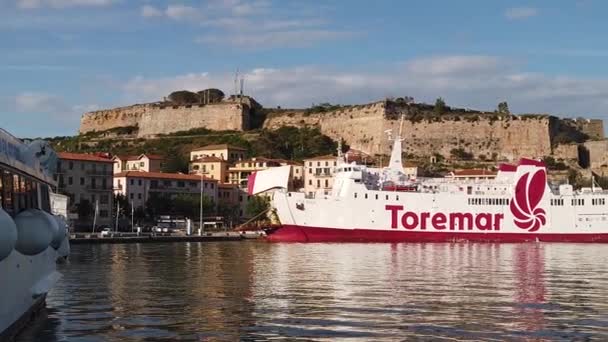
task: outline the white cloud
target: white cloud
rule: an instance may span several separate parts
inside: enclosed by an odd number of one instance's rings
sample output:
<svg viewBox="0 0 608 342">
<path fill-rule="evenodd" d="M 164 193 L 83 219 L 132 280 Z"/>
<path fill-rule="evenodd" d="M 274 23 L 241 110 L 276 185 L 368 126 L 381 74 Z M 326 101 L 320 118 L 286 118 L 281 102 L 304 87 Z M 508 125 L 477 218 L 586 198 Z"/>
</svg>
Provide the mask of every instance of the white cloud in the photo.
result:
<svg viewBox="0 0 608 342">
<path fill-rule="evenodd" d="M 505 17 L 510 20 L 515 20 L 524 19 L 538 15 L 538 11 L 536 8 L 528 7 L 516 7 L 514 8 L 510 8 L 505 11 Z"/>
<path fill-rule="evenodd" d="M 338 103 L 361 103 L 378 100 L 387 96 L 413 96 L 419 101 L 431 102 L 441 95 L 450 105 L 493 110 L 498 102 L 507 100 L 512 110 L 520 112 L 546 112 L 558 114 L 579 115 L 608 112 L 608 79 L 594 80 L 561 76 L 554 76 L 517 70 L 518 64 L 501 58 L 489 56 L 445 56 L 410 60 L 379 72 L 343 71 L 315 66 L 305 66 L 281 69 L 259 68 L 245 72 L 245 92 L 253 96 L 266 106 L 305 107 L 313 103 L 327 102 Z M 217 87 L 231 94 L 234 88 L 233 81 L 234 75 L 230 73 L 201 73 L 154 79 L 140 77 L 133 78 L 123 87 L 129 102 L 156 101 L 177 89 L 198 90 L 210 87 Z"/>
<path fill-rule="evenodd" d="M 306 47 L 322 41 L 327 41 L 351 37 L 356 33 L 316 29 L 303 29 L 299 30 L 278 31 L 258 32 L 232 32 L 221 35 L 207 35 L 200 37 L 195 40 L 198 43 L 205 43 L 217 45 L 229 45 L 242 48 L 251 49 L 256 49 L 280 47 Z"/>
<path fill-rule="evenodd" d="M 65 110 L 68 106 L 58 97 L 47 93 L 31 92 L 23 92 L 15 97 L 15 107 L 18 112 L 27 113 L 54 112 Z"/>
<path fill-rule="evenodd" d="M 159 9 L 153 6 L 149 5 L 143 5 L 141 9 L 141 15 L 144 17 L 158 17 L 163 15 L 163 12 Z"/>
<path fill-rule="evenodd" d="M 296 47 L 309 46 L 318 42 L 350 38 L 357 34 L 351 31 L 332 28 L 327 21 L 317 16 L 303 15 L 301 11 L 285 11 L 285 7 L 275 7 L 270 0 L 211 0 L 199 7 L 195 7 L 179 4 L 169 4 L 164 12 L 158 8 L 147 5 L 143 7 L 141 12 L 143 17 L 166 17 L 174 20 L 197 25 L 204 28 L 206 32 L 193 39 L 196 43 L 227 46 L 248 49 L 262 49 L 278 47 Z"/>
<path fill-rule="evenodd" d="M 95 6 L 107 6 L 117 2 L 117 0 L 16 0 L 16 6 L 21 9 L 35 9 L 45 7 L 58 8 Z"/>
<path fill-rule="evenodd" d="M 166 8 L 165 14 L 170 18 L 176 20 L 191 20 L 200 19 L 201 15 L 200 11 L 196 8 L 189 6 L 182 5 L 176 4 L 168 5 L 167 10 Z"/>
</svg>

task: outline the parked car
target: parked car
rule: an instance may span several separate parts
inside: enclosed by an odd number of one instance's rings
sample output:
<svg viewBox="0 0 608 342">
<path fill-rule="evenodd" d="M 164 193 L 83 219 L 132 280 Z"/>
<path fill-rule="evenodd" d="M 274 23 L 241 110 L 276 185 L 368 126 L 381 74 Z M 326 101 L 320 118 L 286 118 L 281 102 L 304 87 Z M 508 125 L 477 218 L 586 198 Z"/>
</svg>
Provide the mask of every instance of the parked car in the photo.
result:
<svg viewBox="0 0 608 342">
<path fill-rule="evenodd" d="M 110 236 L 112 233 L 112 232 L 111 228 L 107 227 L 101 230 L 101 236 L 104 237 Z"/>
</svg>

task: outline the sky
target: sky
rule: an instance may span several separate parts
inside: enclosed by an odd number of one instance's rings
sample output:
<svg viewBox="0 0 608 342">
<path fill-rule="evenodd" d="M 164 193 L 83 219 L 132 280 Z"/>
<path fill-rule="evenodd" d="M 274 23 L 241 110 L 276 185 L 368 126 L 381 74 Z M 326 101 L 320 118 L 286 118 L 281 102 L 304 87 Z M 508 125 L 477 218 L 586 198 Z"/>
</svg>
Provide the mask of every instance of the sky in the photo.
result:
<svg viewBox="0 0 608 342">
<path fill-rule="evenodd" d="M 246 92 L 265 106 L 304 107 L 323 102 L 343 104 L 365 103 L 389 97 L 412 96 L 418 102 L 432 103 L 441 96 L 448 105 L 485 110 L 494 110 L 498 102 L 507 101 L 512 113 L 547 113 L 568 117 L 605 118 L 608 112 L 608 47 L 605 43 L 608 31 L 608 1 L 596 0 L 498 1 L 476 0 L 449 1 L 275 0 L 201 0 L 197 1 L 107 0 L 0 0 L 0 127 L 20 137 L 43 137 L 77 134 L 81 114 L 87 111 L 160 100 L 174 90 L 200 90 L 211 87 L 219 88 L 228 94 L 234 92 L 234 76 L 237 69 L 244 79 Z"/>
</svg>

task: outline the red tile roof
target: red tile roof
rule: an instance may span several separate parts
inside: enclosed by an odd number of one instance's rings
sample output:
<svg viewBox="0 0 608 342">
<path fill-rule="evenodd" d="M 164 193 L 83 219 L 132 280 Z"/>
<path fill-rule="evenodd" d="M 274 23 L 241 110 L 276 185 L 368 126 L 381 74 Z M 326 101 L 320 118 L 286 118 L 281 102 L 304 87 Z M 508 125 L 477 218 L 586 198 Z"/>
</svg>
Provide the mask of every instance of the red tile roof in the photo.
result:
<svg viewBox="0 0 608 342">
<path fill-rule="evenodd" d="M 147 159 L 154 160 L 164 160 L 165 158 L 164 156 L 155 154 L 143 154 L 143 155 L 139 157 L 141 157 L 145 156 L 149 158 Z"/>
<path fill-rule="evenodd" d="M 114 174 L 114 178 L 124 177 L 156 179 L 179 180 L 196 181 L 200 181 L 201 176 L 197 175 L 184 174 L 178 173 L 166 173 L 154 172 L 132 171 L 124 171 L 119 173 Z M 212 179 L 204 176 L 204 180 L 210 182 L 218 182 L 218 180 Z"/>
<path fill-rule="evenodd" d="M 336 156 L 330 155 L 326 155 L 322 156 L 318 156 L 304 159 L 306 160 L 304 161 L 315 160 L 336 160 L 337 158 Z"/>
<path fill-rule="evenodd" d="M 111 163 L 115 162 L 112 159 L 106 158 L 91 154 L 74 153 L 66 152 L 58 152 L 58 155 L 59 159 L 66 160 L 82 161 L 99 162 Z"/>
<path fill-rule="evenodd" d="M 192 161 L 193 162 L 227 162 L 227 161 L 217 157 L 211 156 L 203 156 L 205 157 L 198 158 Z"/>
</svg>

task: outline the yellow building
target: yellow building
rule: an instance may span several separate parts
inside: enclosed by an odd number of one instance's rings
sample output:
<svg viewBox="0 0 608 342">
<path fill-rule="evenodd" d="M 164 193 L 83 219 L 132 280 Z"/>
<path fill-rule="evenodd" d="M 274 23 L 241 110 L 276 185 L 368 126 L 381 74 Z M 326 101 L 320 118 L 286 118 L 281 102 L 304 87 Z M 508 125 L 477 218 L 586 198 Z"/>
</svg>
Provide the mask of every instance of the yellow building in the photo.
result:
<svg viewBox="0 0 608 342">
<path fill-rule="evenodd" d="M 247 186 L 247 182 L 248 178 L 253 172 L 267 169 L 271 167 L 275 167 L 282 166 L 281 163 L 275 160 L 262 157 L 258 157 L 245 160 L 237 161 L 233 167 L 229 167 L 228 171 L 229 177 L 229 182 L 232 184 L 236 184 L 240 186 Z"/>
<path fill-rule="evenodd" d="M 334 169 L 337 165 L 337 156 L 327 155 L 325 156 L 320 156 L 307 159 L 304 160 L 304 191 L 309 196 L 313 196 L 318 190 L 322 190 L 324 193 L 328 193 L 333 185 L 333 177 Z"/>
<path fill-rule="evenodd" d="M 229 163 L 233 163 L 237 161 L 245 159 L 246 149 L 226 144 L 221 144 L 217 145 L 210 145 L 199 148 L 190 152 L 190 162 L 205 156 L 212 157 L 216 157 L 228 161 Z"/>
<path fill-rule="evenodd" d="M 192 174 L 202 174 L 209 178 L 217 180 L 222 183 L 229 183 L 228 173 L 229 165 L 227 161 L 217 157 L 209 156 L 204 156 L 197 159 L 190 161 L 189 166 L 189 172 Z"/>
</svg>

